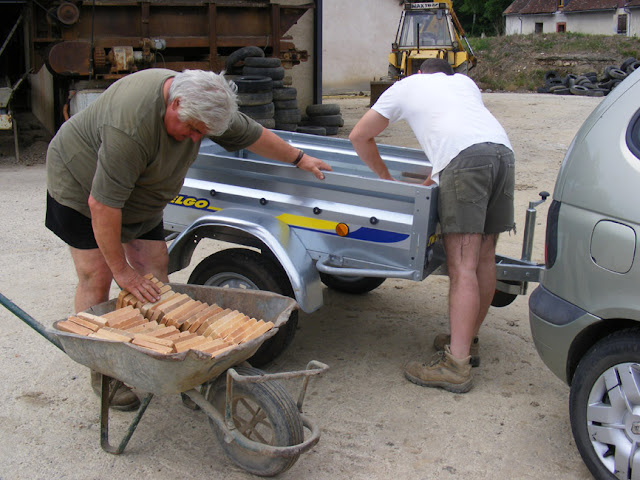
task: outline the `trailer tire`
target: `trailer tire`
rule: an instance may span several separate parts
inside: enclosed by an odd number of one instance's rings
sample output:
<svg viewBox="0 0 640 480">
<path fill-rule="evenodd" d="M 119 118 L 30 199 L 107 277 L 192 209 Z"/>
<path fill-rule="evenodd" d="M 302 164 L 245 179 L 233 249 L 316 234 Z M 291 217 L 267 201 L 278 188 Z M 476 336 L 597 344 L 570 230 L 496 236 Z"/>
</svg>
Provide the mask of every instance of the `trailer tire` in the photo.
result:
<svg viewBox="0 0 640 480">
<path fill-rule="evenodd" d="M 496 288 L 494 295 L 492 299 L 491 306 L 496 307 L 504 307 L 510 305 L 518 296 L 517 294 L 513 294 L 501 291 Z M 517 285 L 521 282 L 519 282 L 504 280 L 503 282 L 507 284 Z"/>
<path fill-rule="evenodd" d="M 253 289 L 269 291 L 294 298 L 293 290 L 286 274 L 280 265 L 274 259 L 258 252 L 244 248 L 222 250 L 211 255 L 201 261 L 192 272 L 188 280 L 188 284 L 206 285 L 219 287 Z M 281 326 L 275 335 L 263 343 L 257 351 L 248 361 L 251 365 L 260 366 L 265 365 L 272 361 L 286 349 L 294 338 L 298 321 L 298 312 L 294 311 L 287 322 Z"/>
<path fill-rule="evenodd" d="M 234 383 L 231 401 L 233 422 L 239 433 L 253 441 L 282 447 L 298 445 L 304 441 L 304 431 L 303 422 L 295 403 L 282 384 L 276 381 L 270 381 L 259 383 Z M 295 464 L 300 454 L 289 457 L 273 457 L 250 450 L 233 441 L 229 442 L 225 441 L 225 434 L 211 418 L 210 423 L 215 435 L 228 458 L 241 468 L 255 475 L 269 477 L 277 475 L 287 470 Z M 224 416 L 226 403 L 226 374 L 208 386 L 206 399 Z M 260 376 L 266 373 L 258 369 L 244 366 L 238 366 L 233 369 L 242 376 Z"/>
<path fill-rule="evenodd" d="M 362 294 L 370 292 L 382 284 L 387 279 L 382 277 L 351 277 L 335 275 L 319 272 L 321 282 L 331 289 L 345 293 L 354 294 Z"/>
<path fill-rule="evenodd" d="M 230 70 L 235 64 L 243 60 L 248 57 L 264 57 L 264 51 L 260 48 L 256 46 L 247 46 L 234 51 L 228 56 L 225 62 L 225 66 L 226 70 Z"/>
</svg>

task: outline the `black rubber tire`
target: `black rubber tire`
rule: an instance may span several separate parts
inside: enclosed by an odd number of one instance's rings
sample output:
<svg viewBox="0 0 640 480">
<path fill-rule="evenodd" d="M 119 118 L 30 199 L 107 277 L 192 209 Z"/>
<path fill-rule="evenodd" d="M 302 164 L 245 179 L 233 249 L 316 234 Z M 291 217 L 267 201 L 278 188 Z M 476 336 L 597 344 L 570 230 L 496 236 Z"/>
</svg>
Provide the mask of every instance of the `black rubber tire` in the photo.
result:
<svg viewBox="0 0 640 480">
<path fill-rule="evenodd" d="M 283 100 L 275 101 L 274 103 L 276 110 L 281 109 L 297 109 L 298 107 L 298 103 L 297 99 L 292 99 L 294 100 Z"/>
<path fill-rule="evenodd" d="M 629 57 L 623 61 L 620 66 L 620 70 L 625 71 L 626 71 L 627 67 L 637 61 L 635 57 Z"/>
<path fill-rule="evenodd" d="M 229 55 L 225 61 L 225 66 L 226 70 L 230 70 L 237 63 L 244 60 L 248 57 L 264 57 L 264 52 L 261 48 L 254 46 L 247 46 L 234 51 Z"/>
<path fill-rule="evenodd" d="M 310 117 L 321 115 L 336 115 L 340 114 L 340 106 L 337 104 L 315 104 L 306 106 L 306 114 Z"/>
<path fill-rule="evenodd" d="M 344 123 L 342 115 L 318 115 L 311 117 L 309 117 L 308 122 L 310 124 L 320 126 L 333 126 L 338 127 L 343 126 Z"/>
<path fill-rule="evenodd" d="M 574 85 L 576 81 L 577 77 L 577 75 L 573 74 L 569 74 L 564 78 L 563 83 L 566 87 L 570 87 Z"/>
<path fill-rule="evenodd" d="M 381 285 L 387 278 L 375 277 L 354 277 L 338 276 L 319 272 L 322 283 L 331 289 L 345 293 L 354 294 L 362 294 L 370 292 Z"/>
<path fill-rule="evenodd" d="M 593 410 L 590 417 L 589 407 L 606 409 L 614 394 L 620 402 L 627 402 L 627 410 L 631 409 L 629 417 L 633 417 L 638 406 L 635 400 L 630 400 L 626 395 L 624 379 L 633 380 L 625 375 L 621 377 L 621 372 L 630 370 L 623 364 L 640 364 L 640 332 L 637 328 L 612 333 L 592 346 L 580 360 L 571 382 L 569 409 L 572 432 L 579 452 L 586 466 L 596 479 L 614 479 L 618 478 L 609 470 L 600 457 L 618 455 L 614 445 L 608 445 L 600 434 L 608 430 L 610 425 Z M 636 435 L 626 431 L 632 425 L 625 426 L 623 421 L 622 425 L 615 425 L 616 434 L 623 438 L 627 435 L 631 439 Z M 605 388 L 602 376 L 607 372 L 609 380 Z M 632 478 L 631 471 L 628 476 L 619 478 Z M 631 448 L 631 455 L 638 453 Z M 614 385 L 611 381 L 618 381 L 618 386 Z M 638 392 L 634 384 L 631 389 Z M 612 410 L 612 420 L 616 412 Z M 594 443 L 598 444 L 598 452 Z"/>
<path fill-rule="evenodd" d="M 245 59 L 244 64 L 245 66 L 263 68 L 273 68 L 281 66 L 281 61 L 279 58 L 271 57 L 249 57 Z"/>
<path fill-rule="evenodd" d="M 249 439 L 260 443 L 283 447 L 297 445 L 304 441 L 304 426 L 296 404 L 283 386 L 277 380 L 260 383 L 233 383 L 233 395 L 231 400 L 233 421 L 239 432 Z M 227 457 L 244 470 L 258 476 L 271 477 L 288 470 L 299 459 L 299 454 L 291 457 L 271 457 L 246 449 L 235 442 L 226 443 L 225 434 L 210 418 L 211 427 Z M 207 387 L 206 399 L 224 416 L 226 401 L 226 373 Z M 255 376 L 264 375 L 263 371 L 251 367 L 237 366 L 233 369 L 243 376 Z"/>
<path fill-rule="evenodd" d="M 566 88 L 559 88 L 556 90 L 551 91 L 551 93 L 558 95 L 569 95 L 571 94 L 570 89 L 565 87 Z"/>
<path fill-rule="evenodd" d="M 612 79 L 621 80 L 622 80 L 627 77 L 627 73 L 624 71 L 620 69 L 613 69 L 609 71 L 609 75 Z"/>
<path fill-rule="evenodd" d="M 192 272 L 187 283 L 191 284 L 253 289 L 269 291 L 294 298 L 293 291 L 288 277 L 280 265 L 272 258 L 255 251 L 243 248 L 222 250 L 209 256 L 201 261 Z M 264 366 L 273 360 L 289 346 L 295 335 L 298 321 L 298 312 L 294 311 L 287 322 L 281 326 L 276 334 L 262 344 L 258 350 L 248 361 L 255 366 Z"/>
<path fill-rule="evenodd" d="M 301 112 L 297 107 L 292 109 L 276 109 L 274 114 L 274 118 L 277 123 L 296 124 L 296 125 L 300 123 L 302 117 Z"/>
<path fill-rule="evenodd" d="M 274 88 L 272 94 L 273 92 L 273 97 L 274 101 L 292 100 L 297 98 L 297 89 L 293 87 L 283 87 L 279 88 Z"/>
<path fill-rule="evenodd" d="M 269 119 L 254 119 L 254 120 L 265 128 L 270 129 L 275 129 L 276 124 L 275 123 L 275 119 L 271 118 Z"/>
<path fill-rule="evenodd" d="M 243 66 L 243 75 L 252 75 L 267 76 L 274 80 L 280 80 L 284 78 L 285 71 L 283 67 L 274 67 L 270 68 L 264 67 L 257 67 Z"/>
<path fill-rule="evenodd" d="M 589 88 L 583 85 L 575 85 L 569 88 L 570 92 L 575 95 L 588 96 L 589 94 Z"/>
<path fill-rule="evenodd" d="M 557 72 L 552 70 L 551 71 L 547 71 L 544 76 L 545 81 L 547 81 L 553 79 L 558 79 L 560 78 Z"/>
<path fill-rule="evenodd" d="M 628 66 L 627 67 L 624 71 L 629 75 L 635 71 L 636 69 L 640 68 L 640 61 L 636 61 Z"/>
<path fill-rule="evenodd" d="M 286 131 L 295 132 L 297 129 L 298 125 L 295 123 L 280 123 L 276 121 L 275 126 L 275 130 Z"/>
<path fill-rule="evenodd" d="M 270 90 L 266 92 L 244 93 L 238 93 L 237 98 L 239 106 L 252 106 L 263 105 L 267 104 L 272 103 L 272 94 Z"/>
<path fill-rule="evenodd" d="M 296 132 L 306 134 L 311 134 L 315 135 L 326 136 L 327 135 L 325 127 L 317 126 L 298 126 L 296 130 Z"/>
<path fill-rule="evenodd" d="M 284 84 L 282 80 L 273 80 L 272 83 L 274 89 L 277 88 L 281 88 L 285 85 Z"/>
<path fill-rule="evenodd" d="M 262 93 L 272 91 L 272 82 L 271 78 L 263 76 L 239 76 L 233 79 L 238 88 L 238 93 Z"/>
<path fill-rule="evenodd" d="M 498 308 L 507 306 L 511 304 L 519 296 L 516 294 L 512 294 L 501 291 L 496 289 L 494 295 L 492 299 L 491 306 L 498 307 Z M 513 285 L 518 285 L 520 282 L 506 281 L 502 282 Z"/>
<path fill-rule="evenodd" d="M 239 106 L 239 110 L 252 118 L 257 119 L 263 119 L 274 118 L 275 109 L 272 102 L 267 104 L 250 106 Z"/>
</svg>

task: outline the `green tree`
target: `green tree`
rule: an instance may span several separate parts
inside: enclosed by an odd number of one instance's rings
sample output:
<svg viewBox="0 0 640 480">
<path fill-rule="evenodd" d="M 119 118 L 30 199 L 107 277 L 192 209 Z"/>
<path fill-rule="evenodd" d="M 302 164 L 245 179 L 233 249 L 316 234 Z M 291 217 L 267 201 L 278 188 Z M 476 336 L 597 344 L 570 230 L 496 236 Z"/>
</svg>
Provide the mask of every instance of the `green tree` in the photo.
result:
<svg viewBox="0 0 640 480">
<path fill-rule="evenodd" d="M 504 20 L 503 13 L 506 8 L 511 4 L 513 0 L 453 0 L 454 9 L 455 9 L 465 30 L 472 36 L 478 36 L 482 33 L 489 35 L 499 35 L 504 33 Z"/>
</svg>

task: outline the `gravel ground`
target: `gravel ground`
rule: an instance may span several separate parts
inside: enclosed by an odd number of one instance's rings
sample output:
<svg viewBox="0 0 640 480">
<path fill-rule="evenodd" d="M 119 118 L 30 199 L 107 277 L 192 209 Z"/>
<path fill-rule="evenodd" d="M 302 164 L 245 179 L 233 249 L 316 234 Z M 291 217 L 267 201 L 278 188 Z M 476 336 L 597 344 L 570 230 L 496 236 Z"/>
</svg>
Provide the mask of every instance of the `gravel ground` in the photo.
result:
<svg viewBox="0 0 640 480">
<path fill-rule="evenodd" d="M 568 387 L 550 373 L 537 356 L 529 331 L 527 296 L 522 296 L 509 306 L 491 310 L 481 334 L 482 367 L 473 370 L 475 387 L 465 396 L 417 386 L 403 379 L 403 364 L 417 357 L 427 358 L 433 353 L 431 342 L 435 334 L 446 329 L 447 278 L 434 276 L 420 282 L 389 280 L 370 294 L 356 297 L 325 290 L 325 306 L 313 314 L 301 314 L 299 330 L 290 348 L 267 369 L 273 371 L 300 369 L 312 358 L 330 364 L 330 372 L 310 382 L 304 412 L 320 424 L 321 441 L 280 478 L 287 479 L 567 479 L 583 479 L 589 477 L 572 440 L 568 416 Z M 227 460 L 203 413 L 185 409 L 178 396 L 155 397 L 122 456 L 113 456 L 100 449 L 99 401 L 90 388 L 88 371 L 51 345 L 6 310 L 0 308 L 0 367 L 4 373 L 0 396 L 0 480 L 13 479 L 198 478 L 235 480 L 253 478 Z M 0 168 L 1 254 L 0 292 L 47 326 L 71 313 L 76 276 L 66 247 L 43 226 L 45 189 L 44 153 L 47 137 L 27 129 L 21 142 L 21 163 L 14 161 L 12 134 L 0 131 Z M 576 130 L 600 100 L 588 97 L 487 93 L 484 101 L 504 125 L 514 145 L 517 161 L 516 222 L 523 227 L 526 207 L 543 189 L 552 192 L 558 167 Z M 368 97 L 326 98 L 325 103 L 339 103 L 346 123 L 340 134 L 343 138 L 368 107 Z M 418 146 L 405 124 L 392 126 L 379 138 L 379 142 L 412 147 Z M 523 230 L 501 239 L 498 249 L 501 254 L 520 257 Z M 533 260 L 542 261 L 546 204 L 539 211 Z M 113 443 L 119 440 L 133 414 L 116 412 L 111 415 Z M 170 277 L 173 282 L 185 282 L 193 266 Z M 287 384 L 295 398 L 298 386 Z"/>
</svg>

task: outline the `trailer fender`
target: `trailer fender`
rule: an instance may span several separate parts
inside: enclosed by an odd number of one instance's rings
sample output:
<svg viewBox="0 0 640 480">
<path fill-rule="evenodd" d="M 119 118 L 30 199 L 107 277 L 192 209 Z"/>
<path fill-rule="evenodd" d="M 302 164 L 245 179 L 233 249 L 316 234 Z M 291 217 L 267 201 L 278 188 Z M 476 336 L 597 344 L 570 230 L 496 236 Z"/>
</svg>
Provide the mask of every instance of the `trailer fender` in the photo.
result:
<svg viewBox="0 0 640 480">
<path fill-rule="evenodd" d="M 305 246 L 293 230 L 283 222 L 267 214 L 243 209 L 224 209 L 217 213 L 201 217 L 195 221 L 173 240 L 169 247 L 169 274 L 181 270 L 188 266 L 197 245 L 205 237 L 254 247 L 269 251 L 284 269 L 291 283 L 296 300 L 303 311 L 310 313 L 323 306 L 322 284 L 314 263 Z"/>
</svg>

